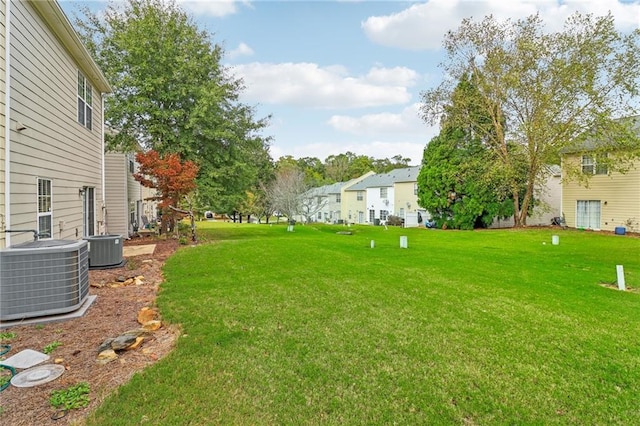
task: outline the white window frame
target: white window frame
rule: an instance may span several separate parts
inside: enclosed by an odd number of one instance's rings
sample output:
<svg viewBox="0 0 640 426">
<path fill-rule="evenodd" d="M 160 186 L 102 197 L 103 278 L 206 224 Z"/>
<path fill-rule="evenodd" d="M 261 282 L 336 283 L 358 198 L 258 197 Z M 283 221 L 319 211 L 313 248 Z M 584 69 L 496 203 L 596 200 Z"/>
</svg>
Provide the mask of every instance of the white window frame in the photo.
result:
<svg viewBox="0 0 640 426">
<path fill-rule="evenodd" d="M 380 190 L 380 198 L 383 199 L 387 199 L 388 197 L 388 188 L 386 187 L 381 187 Z"/>
<path fill-rule="evenodd" d="M 336 195 L 336 203 L 340 203 L 341 201 L 341 195 L 342 194 L 338 193 Z"/>
<path fill-rule="evenodd" d="M 37 202 L 37 229 L 38 235 L 45 234 L 49 234 L 38 239 L 49 239 L 53 238 L 53 217 L 52 204 L 53 200 L 52 193 L 52 180 L 45 178 L 37 178 L 37 192 L 36 196 Z M 47 230 L 46 226 L 42 226 L 42 221 L 48 219 L 49 225 Z"/>
<path fill-rule="evenodd" d="M 597 158 L 590 155 L 582 155 L 581 164 L 581 169 L 583 174 L 598 175 L 604 175 L 608 174 L 608 168 L 605 164 L 598 162 Z"/>
<path fill-rule="evenodd" d="M 92 120 L 93 116 L 92 99 L 93 95 L 92 91 L 92 87 L 88 82 L 85 76 L 78 70 L 77 95 L 77 116 L 78 122 L 89 130 L 92 130 Z"/>
<path fill-rule="evenodd" d="M 357 201 L 363 201 L 364 197 L 364 191 L 357 191 L 357 193 L 356 197 Z"/>
</svg>

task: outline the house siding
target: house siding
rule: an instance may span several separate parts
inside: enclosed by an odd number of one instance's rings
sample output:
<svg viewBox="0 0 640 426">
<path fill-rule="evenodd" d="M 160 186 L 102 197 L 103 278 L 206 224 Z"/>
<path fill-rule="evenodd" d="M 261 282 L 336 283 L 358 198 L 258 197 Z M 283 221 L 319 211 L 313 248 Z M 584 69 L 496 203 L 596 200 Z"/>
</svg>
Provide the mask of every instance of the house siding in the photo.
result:
<svg viewBox="0 0 640 426">
<path fill-rule="evenodd" d="M 368 219 L 367 215 L 366 192 L 364 188 L 359 190 L 351 190 L 350 187 L 354 186 L 366 178 L 375 174 L 372 170 L 365 174 L 349 181 L 341 188 L 341 217 L 349 223 L 360 224 L 366 223 Z M 358 192 L 362 192 L 362 200 L 358 200 L 357 197 Z"/>
<path fill-rule="evenodd" d="M 383 199 L 380 195 L 380 189 L 383 187 L 371 187 L 366 189 L 366 196 L 367 207 L 366 220 L 370 222 L 370 211 L 374 210 L 373 219 L 381 219 L 380 214 L 381 210 L 387 210 L 388 215 L 392 215 L 394 211 L 394 206 L 395 192 L 393 187 L 387 187 L 387 197 Z"/>
<path fill-rule="evenodd" d="M 392 214 L 402 217 L 401 210 L 406 213 L 411 212 L 416 212 L 420 209 L 417 200 L 417 196 L 414 192 L 414 186 L 418 182 L 402 182 L 394 184 L 394 196 L 395 200 L 394 202 L 395 210 Z"/>
<path fill-rule="evenodd" d="M 92 87 L 93 129 L 89 130 L 77 122 L 77 79 L 79 66 L 72 55 L 65 49 L 52 29 L 34 8 L 32 3 L 22 1 L 11 3 L 11 199 L 11 229 L 37 229 L 37 178 L 42 177 L 52 180 L 52 239 L 74 239 L 83 238 L 83 199 L 79 188 L 88 187 L 94 189 L 95 233 L 99 233 L 102 220 L 102 124 L 101 95 L 95 88 L 97 84 L 88 79 Z M 5 140 L 3 131 L 1 135 L 2 200 L 4 204 L 5 183 L 4 178 Z M 11 234 L 11 245 L 32 239 L 31 234 Z M 1 67 L 4 81 L 6 60 L 2 49 Z M 20 131 L 15 129 L 16 121 L 24 124 L 27 129 Z M 0 241 L 0 247 L 7 245 L 3 234 Z M 0 100 L 4 114 L 4 94 Z M 6 10 L 6 2 L 2 1 L 2 11 Z M 0 213 L 4 214 L 5 207 L 3 203 Z M 3 39 L 6 32 L 3 26 Z"/>
<path fill-rule="evenodd" d="M 624 174 L 618 173 L 612 173 L 608 175 L 593 175 L 589 181 L 588 186 L 575 181 L 563 182 L 562 209 L 568 227 L 577 227 L 577 200 L 594 201 L 600 201 L 600 230 L 614 231 L 616 227 L 623 226 L 638 233 L 640 217 L 640 162 L 636 162 L 636 167 Z M 578 162 L 579 158 L 575 156 L 569 156 L 564 161 Z"/>
<path fill-rule="evenodd" d="M 105 191 L 106 213 L 106 230 L 108 234 L 118 234 L 126 237 L 129 235 L 128 216 L 127 177 L 128 175 L 126 155 L 122 153 L 107 153 L 105 156 Z"/>
<path fill-rule="evenodd" d="M 341 197 L 342 201 L 341 210 L 341 215 L 350 223 L 365 223 L 367 219 L 366 216 L 366 198 L 365 191 L 362 190 L 363 193 L 362 200 L 357 201 L 357 195 L 359 191 L 343 190 Z M 360 222 L 360 213 L 362 213 L 362 222 Z"/>
<path fill-rule="evenodd" d="M 6 72 L 6 63 L 2 58 L 6 58 L 5 49 L 5 9 L 4 4 L 0 4 L 0 231 L 4 231 L 5 227 L 5 214 L 6 210 L 5 201 L 5 160 L 6 156 L 5 149 L 5 108 L 4 108 Z M 0 232 L 0 248 L 5 247 L 5 236 L 4 232 Z"/>
</svg>

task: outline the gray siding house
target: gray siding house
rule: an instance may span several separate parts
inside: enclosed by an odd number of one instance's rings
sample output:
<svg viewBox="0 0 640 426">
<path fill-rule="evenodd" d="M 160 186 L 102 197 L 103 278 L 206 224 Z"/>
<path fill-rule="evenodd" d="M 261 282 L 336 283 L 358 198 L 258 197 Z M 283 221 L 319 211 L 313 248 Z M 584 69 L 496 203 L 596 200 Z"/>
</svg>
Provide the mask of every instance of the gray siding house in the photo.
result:
<svg viewBox="0 0 640 426">
<path fill-rule="evenodd" d="M 133 235 L 136 227 L 141 229 L 144 225 L 144 219 L 151 221 L 155 219 L 157 215 L 156 202 L 148 199 L 154 195 L 155 191 L 141 185 L 133 176 L 138 170 L 138 164 L 135 160 L 135 154 L 131 153 L 109 152 L 105 156 L 106 174 L 105 172 L 106 204 L 105 218 L 106 222 L 106 233 L 111 234 L 117 234 L 127 238 Z"/>
<path fill-rule="evenodd" d="M 83 45 L 58 3 L 54 1 L 14 1 L 0 0 L 0 147 L 0 248 L 33 239 L 33 233 L 4 232 L 15 230 L 35 230 L 43 238 L 76 239 L 104 232 L 104 160 L 103 95 L 111 91 L 107 81 Z"/>
</svg>

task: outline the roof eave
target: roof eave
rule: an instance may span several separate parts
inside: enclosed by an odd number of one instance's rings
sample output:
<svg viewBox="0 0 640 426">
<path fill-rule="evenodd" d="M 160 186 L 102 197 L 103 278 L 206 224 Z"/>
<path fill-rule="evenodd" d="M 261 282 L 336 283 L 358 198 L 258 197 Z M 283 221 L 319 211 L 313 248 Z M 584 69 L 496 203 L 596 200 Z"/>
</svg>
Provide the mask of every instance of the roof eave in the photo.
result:
<svg viewBox="0 0 640 426">
<path fill-rule="evenodd" d="M 57 37 L 61 43 L 69 52 L 76 61 L 81 70 L 91 81 L 96 89 L 102 93 L 111 93 L 112 91 L 110 84 L 83 44 L 75 30 L 59 5 L 56 1 L 28 0 L 28 1 L 40 15 Z"/>
</svg>

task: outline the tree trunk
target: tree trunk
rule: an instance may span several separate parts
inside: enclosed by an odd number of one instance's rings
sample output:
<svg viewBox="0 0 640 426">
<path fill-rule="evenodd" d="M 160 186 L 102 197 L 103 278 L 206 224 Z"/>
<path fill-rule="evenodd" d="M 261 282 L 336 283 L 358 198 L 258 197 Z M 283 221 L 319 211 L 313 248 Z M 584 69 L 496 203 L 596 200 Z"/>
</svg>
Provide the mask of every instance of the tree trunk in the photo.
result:
<svg viewBox="0 0 640 426">
<path fill-rule="evenodd" d="M 191 232 L 191 239 L 193 243 L 196 243 L 197 241 L 196 234 L 196 230 L 195 219 L 193 214 L 190 210 L 190 214 Z"/>
<path fill-rule="evenodd" d="M 517 187 L 512 189 L 512 193 L 514 208 L 514 227 L 520 227 L 522 226 L 520 216 L 519 191 L 518 193 Z"/>
</svg>

